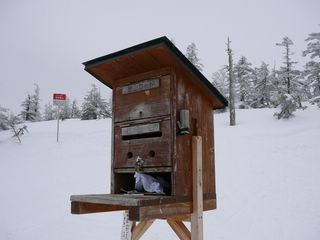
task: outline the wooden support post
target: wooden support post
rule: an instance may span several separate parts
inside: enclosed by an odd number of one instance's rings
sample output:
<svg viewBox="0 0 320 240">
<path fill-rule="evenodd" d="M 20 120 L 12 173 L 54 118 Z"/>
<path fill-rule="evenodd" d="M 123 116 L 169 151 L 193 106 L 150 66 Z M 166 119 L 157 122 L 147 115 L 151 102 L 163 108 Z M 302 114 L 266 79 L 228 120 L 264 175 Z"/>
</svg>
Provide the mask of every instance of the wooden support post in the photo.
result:
<svg viewBox="0 0 320 240">
<path fill-rule="evenodd" d="M 149 221 L 144 221 L 140 222 L 135 226 L 134 227 L 132 230 L 132 238 L 130 239 L 135 240 L 139 240 L 141 237 L 152 224 L 153 224 L 154 220 L 147 220 Z"/>
<path fill-rule="evenodd" d="M 192 136 L 192 158 L 193 180 L 193 212 L 191 215 L 191 240 L 203 240 L 203 189 L 202 166 L 202 140 L 201 136 Z"/>
<path fill-rule="evenodd" d="M 167 222 L 179 238 L 181 240 L 191 240 L 191 236 L 190 232 L 187 227 L 186 227 L 182 221 L 177 221 L 169 219 L 167 219 Z"/>
</svg>

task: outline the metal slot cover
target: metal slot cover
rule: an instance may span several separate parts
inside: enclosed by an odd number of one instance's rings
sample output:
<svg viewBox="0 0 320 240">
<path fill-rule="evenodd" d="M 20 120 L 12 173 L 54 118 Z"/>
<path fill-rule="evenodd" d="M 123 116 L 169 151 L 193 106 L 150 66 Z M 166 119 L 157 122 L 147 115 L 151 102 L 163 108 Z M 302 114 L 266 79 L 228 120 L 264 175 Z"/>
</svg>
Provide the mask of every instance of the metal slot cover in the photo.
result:
<svg viewBox="0 0 320 240">
<path fill-rule="evenodd" d="M 160 132 L 160 123 L 153 123 L 149 124 L 138 125 L 134 126 L 126 127 L 121 128 L 121 135 L 124 136 L 139 135 L 149 133 L 155 133 Z"/>
<path fill-rule="evenodd" d="M 160 82 L 158 78 L 157 79 L 153 79 L 144 81 L 138 83 L 132 84 L 125 86 L 122 88 L 122 92 L 123 94 L 127 94 L 137 92 L 146 90 L 160 87 Z"/>
</svg>

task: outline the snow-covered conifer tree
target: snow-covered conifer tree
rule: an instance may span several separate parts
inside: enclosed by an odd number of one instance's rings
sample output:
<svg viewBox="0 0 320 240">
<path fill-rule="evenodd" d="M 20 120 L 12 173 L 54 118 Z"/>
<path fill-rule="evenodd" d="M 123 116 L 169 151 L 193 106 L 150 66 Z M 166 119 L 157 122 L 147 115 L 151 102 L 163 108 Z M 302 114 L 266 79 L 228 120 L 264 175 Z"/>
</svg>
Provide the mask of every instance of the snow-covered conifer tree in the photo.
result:
<svg viewBox="0 0 320 240">
<path fill-rule="evenodd" d="M 76 99 L 75 98 L 72 102 L 71 107 L 71 118 L 80 118 L 81 116 L 81 112 L 78 106 Z"/>
<path fill-rule="evenodd" d="M 24 121 L 34 121 L 35 119 L 35 114 L 33 110 L 33 106 L 32 95 L 28 94 L 27 95 L 26 99 L 22 102 L 21 106 L 22 106 L 21 116 Z"/>
<path fill-rule="evenodd" d="M 63 120 L 72 118 L 71 117 L 71 107 L 69 98 L 67 98 L 65 102 L 64 100 L 64 102 L 60 109 L 60 118 Z"/>
<path fill-rule="evenodd" d="M 276 43 L 277 47 L 278 46 L 284 47 L 285 51 L 283 53 L 284 63 L 283 61 L 284 66 L 281 66 L 277 72 L 280 83 L 278 86 L 279 87 L 278 91 L 280 92 L 279 97 L 279 101 L 281 109 L 280 113 L 275 114 L 278 118 L 278 119 L 283 117 L 288 119 L 297 108 L 292 107 L 292 102 L 296 106 L 302 107 L 301 102 L 301 96 L 299 79 L 300 73 L 299 71 L 294 69 L 294 65 L 298 62 L 292 61 L 291 57 L 293 54 L 290 47 L 293 45 L 293 41 L 288 37 L 284 37 L 281 43 Z M 280 114 L 284 112 L 287 114 Z"/>
<path fill-rule="evenodd" d="M 254 74 L 255 72 L 255 84 L 252 93 L 253 97 L 255 100 L 251 105 L 251 106 L 260 108 L 265 107 L 270 107 L 271 102 L 271 98 L 272 84 L 270 80 L 270 74 L 268 66 L 269 65 L 264 62 L 263 61 L 260 67 L 255 69 Z"/>
<path fill-rule="evenodd" d="M 212 74 L 212 83 L 219 91 L 221 93 L 228 99 L 229 97 L 229 92 L 228 79 L 228 75 L 226 71 L 226 68 L 223 68 Z"/>
<path fill-rule="evenodd" d="M 185 55 L 192 64 L 200 71 L 202 71 L 203 65 L 200 61 L 200 58 L 198 56 L 198 50 L 195 43 L 193 42 L 187 46 L 186 53 Z"/>
<path fill-rule="evenodd" d="M 284 66 L 281 66 L 279 71 L 278 72 L 279 78 L 281 78 L 284 92 L 291 94 L 293 89 L 292 82 L 297 76 L 297 72 L 294 69 L 294 65 L 298 62 L 292 61 L 291 57 L 294 53 L 291 52 L 291 50 L 290 46 L 293 45 L 293 41 L 288 37 L 284 37 L 281 43 L 276 43 L 277 46 L 281 46 L 284 47 L 285 51 L 283 53 L 284 63 L 283 61 Z"/>
<path fill-rule="evenodd" d="M 294 65 L 298 63 L 297 62 L 292 60 L 291 56 L 294 54 L 291 50 L 291 46 L 293 45 L 293 41 L 288 37 L 284 37 L 281 43 L 276 43 L 277 46 L 280 46 L 284 47 L 285 51 L 283 53 L 284 63 L 283 61 L 284 66 L 281 66 L 279 72 L 278 70 L 278 75 L 280 82 L 280 90 L 282 94 L 283 94 L 287 93 L 292 95 L 298 107 L 302 107 L 301 101 L 304 89 L 303 91 L 303 82 L 301 82 L 301 75 L 300 71 L 295 69 Z M 285 98 L 280 98 L 283 99 Z"/>
<path fill-rule="evenodd" d="M 307 45 L 307 49 L 303 52 L 303 56 L 308 56 L 310 57 L 310 61 L 306 62 L 304 74 L 306 76 L 307 80 L 307 84 L 309 85 L 312 96 L 311 102 L 317 102 L 319 107 L 320 107 L 320 32 L 318 33 L 313 33 L 309 34 L 309 37 L 305 40 L 309 43 Z"/>
<path fill-rule="evenodd" d="M 40 89 L 38 84 L 35 84 L 35 91 L 33 95 L 32 96 L 32 107 L 34 114 L 34 121 L 39 121 L 41 120 L 40 103 Z"/>
<path fill-rule="evenodd" d="M 253 70 L 251 66 L 252 64 L 248 61 L 246 57 L 242 56 L 234 67 L 234 73 L 235 79 L 237 86 L 237 91 L 239 98 L 242 107 L 245 108 L 249 107 L 252 101 L 253 101 L 252 97 L 253 77 Z"/>
<path fill-rule="evenodd" d="M 39 97 L 40 91 L 39 87 L 36 83 L 35 86 L 35 90 L 34 94 L 30 95 L 28 92 L 26 99 L 22 102 L 21 106 L 22 106 L 21 116 L 24 121 L 39 121 L 41 120 L 40 105 L 40 99 Z"/>
<path fill-rule="evenodd" d="M 106 105 L 106 113 L 105 117 L 110 118 L 112 118 L 112 99 L 111 97 L 107 100 Z"/>
<path fill-rule="evenodd" d="M 280 88 L 281 90 L 280 84 L 281 86 L 276 69 L 276 68 L 275 64 L 274 66 L 269 77 L 271 85 L 270 96 L 271 107 L 275 107 L 279 106 L 280 102 L 279 101 L 281 93 Z"/>
<path fill-rule="evenodd" d="M 85 97 L 82 106 L 81 115 L 81 119 L 83 120 L 98 119 L 102 118 L 111 117 L 111 112 L 109 112 L 107 103 L 101 96 L 99 89 L 93 84 L 91 89 Z"/>
<path fill-rule="evenodd" d="M 9 110 L 0 106 L 0 131 L 3 130 L 7 130 L 9 129 L 8 122 Z"/>
<path fill-rule="evenodd" d="M 55 111 L 52 104 L 50 102 L 46 104 L 45 103 L 44 110 L 43 118 L 46 122 L 47 121 L 55 119 Z"/>
</svg>

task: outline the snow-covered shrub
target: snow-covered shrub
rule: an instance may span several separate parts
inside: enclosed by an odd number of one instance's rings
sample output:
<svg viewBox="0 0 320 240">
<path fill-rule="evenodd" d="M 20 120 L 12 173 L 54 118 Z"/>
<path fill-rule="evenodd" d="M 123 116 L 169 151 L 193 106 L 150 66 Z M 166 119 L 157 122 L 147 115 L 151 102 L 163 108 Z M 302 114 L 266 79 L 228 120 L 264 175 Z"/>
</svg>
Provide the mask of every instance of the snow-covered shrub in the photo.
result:
<svg viewBox="0 0 320 240">
<path fill-rule="evenodd" d="M 320 109 L 320 96 L 316 97 L 315 97 L 311 99 L 310 98 L 310 103 L 313 104 L 317 104 L 317 105 Z"/>
<path fill-rule="evenodd" d="M 277 112 L 273 115 L 279 119 L 283 118 L 286 119 L 287 119 L 293 116 L 293 113 L 296 109 L 296 104 L 294 98 L 289 94 L 282 94 L 280 97 L 279 101 L 280 103 L 280 112 Z"/>
<path fill-rule="evenodd" d="M 17 138 L 21 144 L 21 136 L 22 136 L 26 133 L 24 132 L 28 132 L 27 127 L 26 125 L 20 126 L 17 125 L 20 124 L 23 122 L 21 118 L 11 113 L 8 118 L 7 121 L 8 126 L 10 127 L 13 133 L 13 137 Z"/>
</svg>

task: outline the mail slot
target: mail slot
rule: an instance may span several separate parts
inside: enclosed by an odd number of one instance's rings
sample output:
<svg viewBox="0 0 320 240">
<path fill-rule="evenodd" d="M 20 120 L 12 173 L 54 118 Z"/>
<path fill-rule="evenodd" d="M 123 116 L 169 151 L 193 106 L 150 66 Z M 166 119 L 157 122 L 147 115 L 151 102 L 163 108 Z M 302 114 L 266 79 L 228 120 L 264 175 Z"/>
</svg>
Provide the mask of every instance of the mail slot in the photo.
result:
<svg viewBox="0 0 320 240">
<path fill-rule="evenodd" d="M 137 125 L 129 127 L 125 127 L 121 128 L 121 133 L 122 139 L 126 140 L 135 139 L 147 138 L 156 137 L 160 137 L 162 134 L 160 127 L 160 123 L 152 123 L 148 124 L 145 124 Z"/>
</svg>

